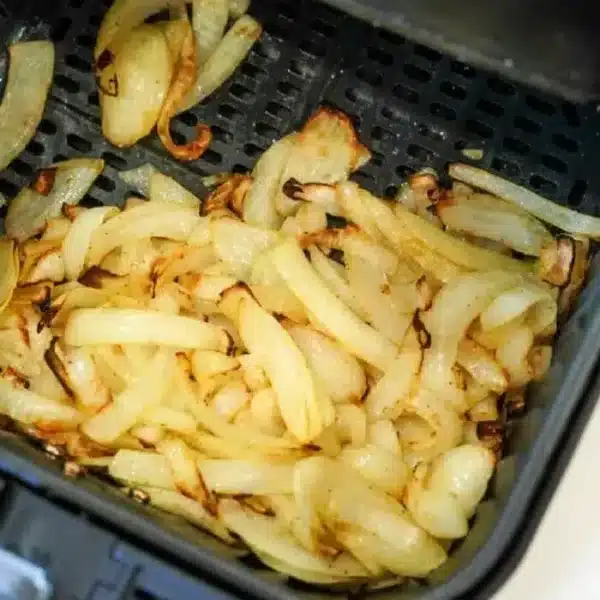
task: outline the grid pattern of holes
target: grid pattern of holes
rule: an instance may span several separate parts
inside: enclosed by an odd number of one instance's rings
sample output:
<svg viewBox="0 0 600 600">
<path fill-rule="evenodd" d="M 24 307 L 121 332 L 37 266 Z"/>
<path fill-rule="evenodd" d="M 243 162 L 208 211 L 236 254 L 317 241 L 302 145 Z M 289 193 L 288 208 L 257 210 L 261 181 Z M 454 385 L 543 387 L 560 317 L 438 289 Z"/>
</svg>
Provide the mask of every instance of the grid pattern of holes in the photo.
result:
<svg viewBox="0 0 600 600">
<path fill-rule="evenodd" d="M 450 160 L 464 160 L 461 150 L 474 147 L 485 150 L 481 165 L 584 211 L 597 212 L 596 199 L 600 192 L 600 174 L 585 170 L 584 154 L 596 155 L 597 141 L 589 132 L 600 127 L 600 117 L 591 109 L 576 107 L 484 73 L 423 46 L 359 22 L 312 0 L 268 0 L 253 3 L 252 12 L 264 25 L 266 32 L 233 78 L 209 100 L 173 121 L 174 139 L 189 139 L 197 122 L 211 123 L 214 135 L 212 146 L 200 161 L 186 167 L 197 173 L 249 169 L 270 143 L 299 125 L 320 102 L 336 106 L 353 116 L 363 139 L 380 158 L 367 164 L 355 178 L 378 193 L 392 191 L 406 174 L 426 165 L 441 168 Z M 90 70 L 97 29 L 109 1 L 63 0 L 49 26 L 57 51 L 57 67 L 52 96 L 97 123 L 99 119 L 98 96 Z M 39 138 L 50 135 L 41 130 L 24 155 L 1 177 L 0 188 L 9 189 L 30 177 L 36 165 L 60 155 L 89 153 L 98 146 L 78 131 L 67 132 L 57 123 L 61 152 L 48 153 Z M 112 166 L 130 164 L 137 151 L 111 150 Z M 157 158 L 166 156 L 153 136 L 143 143 L 144 151 Z M 119 191 L 101 180 L 105 197 Z"/>
</svg>

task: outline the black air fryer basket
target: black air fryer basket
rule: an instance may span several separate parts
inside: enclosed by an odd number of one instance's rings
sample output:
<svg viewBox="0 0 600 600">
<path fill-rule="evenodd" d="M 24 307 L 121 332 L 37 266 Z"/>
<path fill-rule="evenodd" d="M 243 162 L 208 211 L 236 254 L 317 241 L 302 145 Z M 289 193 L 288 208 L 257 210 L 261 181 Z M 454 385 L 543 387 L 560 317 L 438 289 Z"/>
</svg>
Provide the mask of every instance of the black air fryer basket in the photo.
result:
<svg viewBox="0 0 600 600">
<path fill-rule="evenodd" d="M 372 160 L 355 176 L 359 183 L 379 194 L 391 195 L 409 172 L 428 166 L 441 171 L 450 160 L 466 160 L 461 151 L 466 148 L 482 149 L 485 157 L 477 164 L 583 212 L 598 213 L 600 206 L 600 171 L 591 159 L 600 155 L 600 116 L 595 107 L 578 106 L 476 69 L 449 56 L 356 19 L 314 0 L 254 0 L 250 11 L 265 25 L 265 32 L 235 75 L 208 101 L 175 119 L 175 134 L 189 138 L 197 121 L 211 124 L 215 140 L 200 160 L 186 166 L 169 159 L 154 136 L 126 151 L 113 148 L 100 134 L 98 98 L 91 70 L 92 53 L 98 26 L 110 2 L 97 0 L 64 0 L 28 5 L 27 1 L 0 0 L 0 39 L 4 45 L 17 40 L 51 37 L 57 52 L 54 82 L 41 126 L 24 153 L 0 174 L 0 192 L 9 198 L 30 181 L 37 168 L 71 156 L 102 156 L 108 165 L 82 204 L 89 206 L 123 201 L 126 190 L 116 171 L 151 162 L 199 194 L 198 176 L 223 171 L 246 172 L 272 142 L 296 128 L 321 104 L 335 106 L 353 117 L 363 142 L 374 151 Z M 551 459 L 582 401 L 600 353 L 600 278 L 592 275 L 572 317 L 560 332 L 551 370 L 545 380 L 530 391 L 527 413 L 513 422 L 506 449 L 485 501 L 479 506 L 470 535 L 454 550 L 447 564 L 425 581 L 372 593 L 372 598 L 444 600 L 474 597 L 472 590 L 489 598 L 480 583 L 508 560 L 541 484 L 548 478 Z M 118 532 L 150 553 L 185 566 L 190 577 L 207 578 L 241 596 L 280 600 L 300 598 L 315 600 L 349 596 L 300 584 L 266 569 L 242 552 L 228 548 L 189 525 L 160 511 L 140 505 L 91 477 L 75 481 L 63 477 L 60 465 L 12 433 L 0 433 L 0 469 L 29 488 L 33 495 L 65 501 L 105 528 Z"/>
</svg>

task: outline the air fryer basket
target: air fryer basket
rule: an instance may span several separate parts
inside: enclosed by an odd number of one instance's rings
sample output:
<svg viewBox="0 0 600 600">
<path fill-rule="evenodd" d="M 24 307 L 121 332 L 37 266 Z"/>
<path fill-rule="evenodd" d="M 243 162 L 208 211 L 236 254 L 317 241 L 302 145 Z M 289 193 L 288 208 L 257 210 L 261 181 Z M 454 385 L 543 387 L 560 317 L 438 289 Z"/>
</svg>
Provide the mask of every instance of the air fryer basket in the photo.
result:
<svg viewBox="0 0 600 600">
<path fill-rule="evenodd" d="M 312 0 L 254 0 L 251 11 L 265 26 L 265 33 L 234 77 L 206 103 L 177 118 L 175 132 L 189 137 L 197 120 L 211 124 L 215 139 L 202 159 L 188 166 L 170 161 L 155 138 L 149 138 L 128 151 L 111 147 L 100 135 L 98 100 L 91 71 L 92 50 L 98 26 L 109 2 L 96 0 L 62 0 L 37 6 L 24 0 L 0 0 L 0 39 L 2 43 L 50 36 L 56 44 L 57 58 L 54 84 L 42 124 L 24 153 L 0 174 L 0 191 L 11 198 L 42 165 L 71 156 L 102 156 L 108 165 L 83 203 L 87 205 L 121 202 L 127 190 L 115 172 L 150 161 L 199 193 L 198 174 L 247 170 L 272 142 L 299 125 L 320 104 L 336 105 L 354 118 L 363 140 L 373 151 L 373 159 L 355 176 L 359 182 L 377 193 L 391 195 L 407 173 L 427 165 L 442 170 L 449 160 L 464 159 L 462 148 L 482 149 L 485 157 L 478 164 L 587 213 L 599 211 L 600 172 L 591 161 L 599 151 L 600 116 L 594 107 L 578 107 L 500 79 L 417 44 L 368 25 Z M 528 413 L 513 423 L 505 455 L 501 461 L 489 493 L 477 512 L 472 530 L 443 567 L 425 582 L 373 593 L 373 598 L 441 600 L 460 597 L 480 582 L 509 550 L 530 504 L 591 377 L 600 352 L 600 278 L 594 277 L 588 284 L 574 314 L 559 335 L 553 365 L 545 381 L 530 391 Z M 240 591 L 243 598 L 252 595 L 275 600 L 298 598 L 325 599 L 332 593 L 310 588 L 273 572 L 173 517 L 136 503 L 91 477 L 76 481 L 63 478 L 60 467 L 37 449 L 8 433 L 0 433 L 0 467 L 52 496 L 65 498 L 156 550 L 176 558 Z"/>
</svg>

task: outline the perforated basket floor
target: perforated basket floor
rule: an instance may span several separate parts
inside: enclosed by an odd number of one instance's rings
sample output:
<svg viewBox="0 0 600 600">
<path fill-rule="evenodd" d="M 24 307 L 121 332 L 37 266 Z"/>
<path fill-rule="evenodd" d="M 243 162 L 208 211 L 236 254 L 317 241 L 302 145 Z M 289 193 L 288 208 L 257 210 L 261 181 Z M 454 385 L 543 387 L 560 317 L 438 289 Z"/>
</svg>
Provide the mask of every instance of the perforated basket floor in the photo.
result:
<svg viewBox="0 0 600 600">
<path fill-rule="evenodd" d="M 339 107 L 354 118 L 364 142 L 373 150 L 373 160 L 355 177 L 361 184 L 379 193 L 390 195 L 409 172 L 429 165 L 441 170 L 448 161 L 462 159 L 463 148 L 483 149 L 484 157 L 479 164 L 587 213 L 600 213 L 600 171 L 594 162 L 600 148 L 600 116 L 594 107 L 578 107 L 523 88 L 358 21 L 312 0 L 254 0 L 252 12 L 265 26 L 265 33 L 234 77 L 208 101 L 176 119 L 176 136 L 189 137 L 198 120 L 211 125 L 215 139 L 201 160 L 186 166 L 168 159 L 154 135 L 128 151 L 111 147 L 100 135 L 98 99 L 91 71 L 92 49 L 99 24 L 109 2 L 96 0 L 67 0 L 35 6 L 24 0 L 0 0 L 0 40 L 6 42 L 50 36 L 56 42 L 57 66 L 51 97 L 37 134 L 21 157 L 0 174 L 0 191 L 10 198 L 29 181 L 36 169 L 51 162 L 73 156 L 102 156 L 108 165 L 83 204 L 121 203 L 126 191 L 115 172 L 150 161 L 193 190 L 199 191 L 198 174 L 250 170 L 258 156 L 275 140 L 300 125 L 320 103 Z M 600 328 L 600 293 L 595 278 L 588 286 L 577 311 L 560 336 L 553 368 L 546 381 L 531 394 L 529 413 L 514 425 L 513 436 L 487 501 L 481 506 L 473 531 L 445 569 L 426 583 L 378 593 L 379 598 L 458 598 L 482 580 L 509 547 L 510 541 L 580 398 L 597 359 Z M 153 511 L 134 511 L 129 500 L 90 481 L 76 483 L 63 479 L 56 466 L 20 443 L 0 438 L 0 455 L 23 471 L 30 467 L 42 485 L 114 523 L 150 544 L 244 591 L 265 598 L 320 598 L 326 595 L 293 583 L 250 562 L 244 566 L 230 554 L 226 563 L 202 550 L 208 538 Z"/>
</svg>

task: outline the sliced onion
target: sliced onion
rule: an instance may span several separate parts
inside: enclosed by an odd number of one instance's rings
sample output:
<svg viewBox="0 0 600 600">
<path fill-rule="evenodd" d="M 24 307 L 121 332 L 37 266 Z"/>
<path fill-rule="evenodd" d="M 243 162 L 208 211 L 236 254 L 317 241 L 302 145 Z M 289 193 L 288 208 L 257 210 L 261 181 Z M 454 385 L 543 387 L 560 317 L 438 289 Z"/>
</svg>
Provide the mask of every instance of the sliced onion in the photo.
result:
<svg viewBox="0 0 600 600">
<path fill-rule="evenodd" d="M 98 265 L 111 251 L 128 242 L 149 237 L 162 237 L 170 240 L 185 241 L 201 221 L 201 217 L 196 214 L 194 210 L 184 206 L 175 206 L 149 202 L 123 212 L 106 222 L 93 233 L 87 261 L 88 266 Z"/>
<path fill-rule="evenodd" d="M 109 61 L 110 57 L 103 53 L 111 46 L 118 49 L 127 39 L 133 29 L 144 22 L 147 18 L 165 9 L 178 8 L 185 3 L 181 0 L 116 0 L 105 14 L 99 30 L 94 51 L 95 68 L 97 72 L 102 71 L 105 62 Z"/>
<path fill-rule="evenodd" d="M 275 206 L 275 199 L 278 192 L 283 170 L 288 160 L 295 138 L 293 134 L 287 136 L 276 142 L 266 151 L 260 157 L 253 170 L 253 184 L 245 199 L 243 209 L 243 219 L 248 224 L 269 229 L 276 229 L 280 222 Z"/>
<path fill-rule="evenodd" d="M 192 3 L 192 22 L 195 39 L 196 55 L 196 63 L 198 70 L 198 76 L 202 72 L 202 68 L 211 55 L 213 54 L 224 34 L 229 15 L 229 0 L 194 0 Z"/>
<path fill-rule="evenodd" d="M 407 348 L 402 350 L 396 359 L 385 373 L 370 390 L 365 400 L 365 408 L 369 421 L 373 422 L 382 419 L 395 419 L 400 415 L 403 409 L 402 402 L 412 390 L 413 384 L 421 366 L 422 360 L 422 353 L 420 349 Z"/>
<path fill-rule="evenodd" d="M 311 266 L 296 241 L 292 240 L 278 246 L 273 252 L 273 259 L 277 270 L 293 292 L 334 338 L 339 340 L 344 348 L 363 360 L 385 372 L 398 353 L 396 346 L 375 330 L 364 323 L 340 300 L 330 291 Z"/>
<path fill-rule="evenodd" d="M 188 317 L 165 314 L 153 311 L 133 310 L 110 308 L 91 308 L 72 311 L 65 327 L 64 340 L 69 345 L 133 344 L 147 344 L 192 349 L 199 348 L 226 351 L 229 345 L 229 339 L 222 328 Z"/>
<path fill-rule="evenodd" d="M 121 449 L 113 457 L 108 470 L 110 475 L 116 479 L 131 486 L 136 487 L 139 485 L 156 487 L 168 489 L 175 489 L 175 483 L 167 460 L 158 453 Z"/>
<path fill-rule="evenodd" d="M 291 433 L 301 442 L 308 442 L 319 434 L 323 427 L 322 422 L 311 422 L 311 408 L 317 401 L 315 387 L 306 360 L 289 335 L 278 322 L 252 299 L 244 297 L 240 305 L 239 328 L 241 337 L 249 351 L 258 358 L 273 386 L 278 398 L 281 415 Z"/>
<path fill-rule="evenodd" d="M 237 460 L 200 459 L 197 464 L 208 489 L 220 494 L 251 494 L 255 495 L 274 494 L 292 494 L 293 465 L 277 465 L 264 462 Z"/>
<path fill-rule="evenodd" d="M 103 206 L 101 207 L 93 207 L 83 212 L 76 218 L 65 237 L 62 247 L 63 259 L 65 266 L 65 274 L 68 280 L 77 280 L 83 272 L 85 263 L 85 259 L 90 245 L 92 234 L 102 223 L 107 218 L 119 213 L 117 207 Z"/>
<path fill-rule="evenodd" d="M 548 290 L 539 285 L 526 282 L 499 295 L 480 316 L 481 328 L 486 331 L 502 326 L 516 318 L 535 305 L 539 305 L 532 316 L 537 330 L 541 331 L 556 319 L 557 305 Z"/>
<path fill-rule="evenodd" d="M 9 236 L 19 241 L 23 241 L 42 231 L 49 219 L 59 216 L 64 205 L 76 205 L 82 199 L 104 167 L 104 161 L 100 159 L 77 158 L 58 163 L 47 168 L 40 173 L 40 177 L 47 173 L 51 175 L 51 185 L 45 188 L 43 194 L 30 187 L 24 187 L 11 202 L 8 209 L 5 222 L 6 231 Z"/>
<path fill-rule="evenodd" d="M 229 0 L 229 12 L 231 17 L 235 19 L 240 17 L 247 12 L 250 5 L 250 0 Z"/>
<path fill-rule="evenodd" d="M 484 170 L 469 165 L 456 163 L 449 166 L 449 173 L 451 177 L 474 187 L 484 190 L 518 206 L 543 221 L 551 224 L 564 231 L 600 239 L 600 218 L 582 214 L 557 204 L 529 190 Z"/>
<path fill-rule="evenodd" d="M 56 400 L 44 397 L 26 389 L 15 386 L 4 378 L 0 378 L 0 413 L 6 415 L 15 420 L 49 432 L 73 429 L 81 422 L 81 415 L 74 407 Z"/>
<path fill-rule="evenodd" d="M 262 26 L 249 15 L 243 15 L 233 25 L 222 39 L 215 50 L 205 63 L 197 77 L 194 87 L 178 108 L 178 112 L 182 112 L 194 106 L 210 95 L 232 76 L 235 70 L 248 54 L 253 45 L 262 33 Z"/>
<path fill-rule="evenodd" d="M 184 20 L 187 30 L 180 49 L 175 66 L 175 72 L 173 76 L 157 120 L 157 132 L 160 139 L 166 149 L 174 158 L 187 161 L 196 160 L 204 153 L 211 141 L 212 135 L 210 128 L 203 124 L 197 126 L 198 135 L 196 139 L 183 144 L 177 144 L 171 136 L 170 125 L 171 120 L 177 112 L 179 106 L 193 86 L 196 78 L 196 59 L 193 33 L 188 21 Z"/>
<path fill-rule="evenodd" d="M 33 42 L 23 42 L 10 45 L 8 49 L 10 61 L 6 85 L 0 109 L 0 171 L 6 168 L 24 149 L 33 136 L 42 117 L 53 74 L 55 53 L 53 44 L 48 41 L 37 41 Z"/>
<path fill-rule="evenodd" d="M 13 240 L 5 239 L 0 239 L 0 314 L 6 307 L 10 301 L 16 288 L 19 275 L 19 266 L 20 266 L 17 249 Z"/>
<path fill-rule="evenodd" d="M 111 69 L 114 89 L 107 89 L 108 85 L 101 85 L 99 92 L 102 119 L 102 132 L 111 143 L 119 147 L 129 147 L 151 132 L 161 113 L 161 108 L 167 97 L 173 72 L 171 57 L 165 36 L 158 27 L 143 24 L 130 31 L 122 46 L 117 51 Z"/>
<path fill-rule="evenodd" d="M 151 505 L 155 506 L 169 513 L 178 515 L 194 525 L 209 532 L 226 543 L 233 544 L 234 540 L 227 530 L 225 526 L 212 515 L 207 510 L 202 504 L 175 491 L 166 489 L 149 487 L 139 488 L 148 495 Z"/>
<path fill-rule="evenodd" d="M 484 348 L 471 340 L 465 338 L 460 343 L 457 356 L 457 363 L 462 367 L 477 381 L 488 389 L 498 393 L 503 393 L 506 389 L 508 382 L 505 374 L 502 368 L 494 359 L 493 355 Z"/>
<path fill-rule="evenodd" d="M 156 202 L 162 202 L 168 204 L 184 206 L 198 211 L 200 207 L 200 200 L 175 180 L 157 171 L 150 173 L 149 179 L 148 196 L 151 201 Z"/>
<path fill-rule="evenodd" d="M 437 202 L 435 211 L 449 229 L 468 233 L 472 235 L 500 242 L 510 248 L 529 256 L 539 256 L 543 246 L 552 240 L 552 236 L 544 226 L 536 219 L 530 215 L 506 204 L 503 200 L 481 194 L 477 194 L 467 198 L 455 198 L 447 202 Z"/>
<path fill-rule="evenodd" d="M 165 457 L 171 471 L 176 489 L 187 496 L 194 498 L 202 504 L 206 503 L 208 499 L 207 491 L 197 469 L 195 461 L 195 456 L 193 452 L 184 441 L 179 438 L 169 436 L 158 443 L 157 448 L 161 455 Z"/>
<path fill-rule="evenodd" d="M 150 198 L 150 182 L 152 174 L 159 172 L 154 166 L 148 163 L 145 163 L 138 167 L 129 170 L 119 171 L 118 176 L 122 180 L 128 185 L 135 189 L 136 192 L 147 198 Z"/>
<path fill-rule="evenodd" d="M 288 329 L 294 341 L 306 358 L 315 376 L 324 390 L 334 402 L 340 403 L 353 402 L 359 402 L 366 391 L 366 381 L 364 372 L 357 359 L 343 349 L 338 343 L 312 328 L 295 326 Z M 330 376 L 335 372 L 335 377 Z"/>
</svg>

